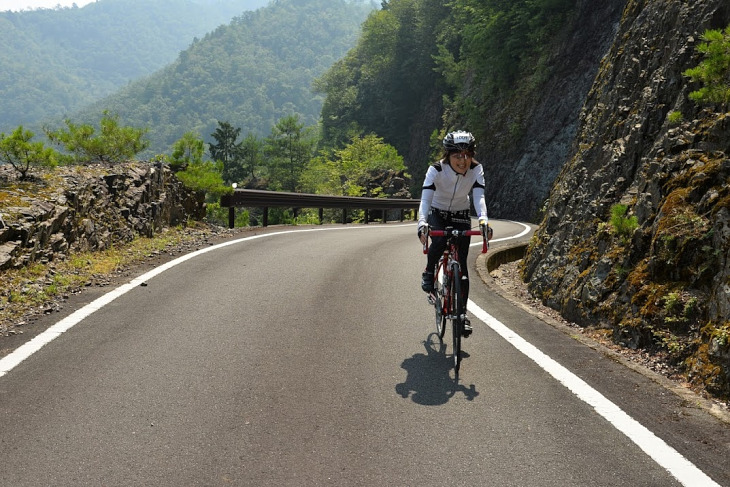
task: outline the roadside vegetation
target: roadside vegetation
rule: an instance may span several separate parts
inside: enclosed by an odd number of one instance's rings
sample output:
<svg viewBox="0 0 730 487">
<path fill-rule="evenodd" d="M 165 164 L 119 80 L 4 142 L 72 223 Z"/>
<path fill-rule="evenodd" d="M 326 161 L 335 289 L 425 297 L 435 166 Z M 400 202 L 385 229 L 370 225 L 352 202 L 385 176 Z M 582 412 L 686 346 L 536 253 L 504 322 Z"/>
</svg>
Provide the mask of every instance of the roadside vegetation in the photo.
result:
<svg viewBox="0 0 730 487">
<path fill-rule="evenodd" d="M 215 142 L 206 144 L 201 133 L 187 132 L 173 144 L 170 154 L 157 154 L 151 162 L 167 162 L 186 187 L 205 194 L 210 222 L 222 224 L 227 223 L 227 210 L 221 209 L 219 203 L 220 197 L 235 187 L 320 194 L 385 197 L 386 193 L 371 183 L 387 173 L 397 173 L 408 180 L 403 159 L 394 148 L 375 135 L 352 135 L 348 144 L 342 150 L 324 146 L 316 127 L 306 127 L 296 115 L 289 115 L 277 122 L 268 137 L 260 138 L 252 134 L 240 139 L 241 129 L 220 121 L 214 133 L 210 134 Z M 132 159 L 147 148 L 146 129 L 120 125 L 118 116 L 104 111 L 98 125 L 77 124 L 67 119 L 64 128 L 44 132 L 52 147 L 34 139 L 36 134 L 19 127 L 9 135 L 0 132 L 0 163 L 10 164 L 18 174 L 21 181 L 33 182 L 37 172 L 61 165 L 116 164 Z M 284 210 L 271 212 L 271 223 L 311 223 L 315 217 L 313 212 L 305 212 L 296 218 L 289 212 Z M 247 211 L 239 211 L 235 219 L 238 226 L 248 226 L 250 217 Z M 363 216 L 354 214 L 355 221 Z"/>
<path fill-rule="evenodd" d="M 122 243 L 102 251 L 71 252 L 65 259 L 48 263 L 36 262 L 22 268 L 3 271 L 0 286 L 0 336 L 5 336 L 23 333 L 23 325 L 34 316 L 51 313 L 57 310 L 63 301 L 89 287 L 95 285 L 106 285 L 116 276 L 133 266 L 165 253 L 178 251 L 190 245 L 203 241 L 211 234 L 211 230 L 205 225 L 193 223 L 186 228 L 181 227 L 169 228 L 152 238 L 140 237 L 129 243 Z"/>
</svg>

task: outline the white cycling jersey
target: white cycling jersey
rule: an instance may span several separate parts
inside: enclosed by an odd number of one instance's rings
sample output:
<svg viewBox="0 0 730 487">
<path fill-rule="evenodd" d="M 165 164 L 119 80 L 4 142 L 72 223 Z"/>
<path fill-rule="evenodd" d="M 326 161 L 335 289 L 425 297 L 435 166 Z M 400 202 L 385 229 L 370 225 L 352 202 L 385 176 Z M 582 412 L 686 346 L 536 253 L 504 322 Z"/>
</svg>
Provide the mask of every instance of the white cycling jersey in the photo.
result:
<svg viewBox="0 0 730 487">
<path fill-rule="evenodd" d="M 477 161 L 473 161 L 465 175 L 458 174 L 445 160 L 440 160 L 428 168 L 423 185 L 418 215 L 419 226 L 425 224 L 431 207 L 444 211 L 455 212 L 469 210 L 471 203 L 469 195 L 473 190 L 475 202 L 475 208 L 478 218 L 487 220 L 487 211 L 484 194 L 485 184 L 483 167 Z"/>
</svg>

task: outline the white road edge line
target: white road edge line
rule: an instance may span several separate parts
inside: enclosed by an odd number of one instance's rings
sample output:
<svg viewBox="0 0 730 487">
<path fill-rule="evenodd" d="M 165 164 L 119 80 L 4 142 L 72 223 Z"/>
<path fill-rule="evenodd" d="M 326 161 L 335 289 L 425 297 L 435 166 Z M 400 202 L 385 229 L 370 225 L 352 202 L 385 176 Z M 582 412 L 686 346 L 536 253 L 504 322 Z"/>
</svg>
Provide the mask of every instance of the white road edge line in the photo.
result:
<svg viewBox="0 0 730 487">
<path fill-rule="evenodd" d="M 483 322 L 575 394 L 580 399 L 590 405 L 601 415 L 677 479 L 682 485 L 691 486 L 701 485 L 709 487 L 721 487 L 679 453 L 582 380 L 528 342 L 469 300 L 468 308 L 472 314 Z M 218 244 L 182 256 L 158 267 L 109 292 L 61 320 L 31 340 L 0 360 L 0 377 L 4 376 L 25 359 L 99 309 L 143 283 L 171 268 L 188 260 L 208 252 L 249 240 L 297 232 L 362 229 L 375 227 L 347 227 L 339 228 L 298 229 L 255 235 Z M 526 228 L 519 235 L 498 239 L 492 239 L 492 243 L 521 237 L 530 231 L 530 226 L 518 223 Z"/>
<path fill-rule="evenodd" d="M 96 311 L 143 283 L 171 268 L 197 256 L 215 250 L 249 240 L 298 232 L 357 230 L 372 228 L 395 228 L 414 224 L 397 224 L 385 227 L 381 226 L 336 227 L 305 229 L 295 229 L 255 235 L 234 240 L 211 246 L 182 256 L 164 264 L 114 289 L 81 308 L 53 325 L 0 360 L 0 377 L 4 376 L 23 361 L 62 334 Z"/>
<path fill-rule="evenodd" d="M 467 308 L 471 313 L 567 388 L 580 399 L 595 409 L 595 411 L 638 446 L 658 464 L 685 486 L 721 487 L 708 476 L 675 450 L 585 382 L 499 321 L 469 299 Z"/>
<path fill-rule="evenodd" d="M 693 486 L 720 487 L 713 480 L 683 456 L 585 382 L 538 349 L 478 306 L 473 301 L 468 300 L 468 309 L 475 316 L 571 391 L 581 400 L 593 407 L 595 411 L 638 446 L 658 464 L 672 475 L 684 486 Z M 517 236 L 490 240 L 494 242 L 518 238 L 530 232 L 530 227 L 519 222 L 511 222 L 525 226 L 525 230 Z M 481 246 L 480 241 L 470 246 Z"/>
</svg>

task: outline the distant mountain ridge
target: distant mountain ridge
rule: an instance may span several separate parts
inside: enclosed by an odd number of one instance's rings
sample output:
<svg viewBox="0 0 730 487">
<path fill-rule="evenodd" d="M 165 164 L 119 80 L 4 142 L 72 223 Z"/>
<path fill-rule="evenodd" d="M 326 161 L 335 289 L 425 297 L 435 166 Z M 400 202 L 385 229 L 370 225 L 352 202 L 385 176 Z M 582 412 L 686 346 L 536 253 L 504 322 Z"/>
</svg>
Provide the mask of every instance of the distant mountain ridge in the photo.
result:
<svg viewBox="0 0 730 487">
<path fill-rule="evenodd" d="M 377 6 L 374 2 L 359 0 L 274 0 L 268 6 L 242 14 L 196 41 L 171 64 L 150 76 L 136 82 L 74 114 L 71 118 L 77 122 L 96 123 L 104 109 L 117 114 L 124 125 L 149 128 L 150 149 L 138 157 L 143 158 L 166 152 L 186 132 L 191 131 L 201 135 L 208 143 L 220 120 L 242 129 L 241 135 L 266 136 L 279 119 L 296 114 L 305 125 L 316 125 L 319 120 L 323 97 L 311 91 L 313 82 L 348 51 L 357 41 L 362 23 Z"/>
<path fill-rule="evenodd" d="M 0 12 L 0 43 L 3 47 L 3 54 L 0 58 L 0 132 L 8 133 L 18 125 L 31 126 L 53 118 L 63 117 L 139 78 L 146 76 L 172 62 L 181 50 L 220 25 L 228 23 L 234 17 L 267 4 L 269 0 L 158 0 L 151 2 L 144 0 L 98 0 L 81 8 L 76 7 L 15 12 Z"/>
</svg>

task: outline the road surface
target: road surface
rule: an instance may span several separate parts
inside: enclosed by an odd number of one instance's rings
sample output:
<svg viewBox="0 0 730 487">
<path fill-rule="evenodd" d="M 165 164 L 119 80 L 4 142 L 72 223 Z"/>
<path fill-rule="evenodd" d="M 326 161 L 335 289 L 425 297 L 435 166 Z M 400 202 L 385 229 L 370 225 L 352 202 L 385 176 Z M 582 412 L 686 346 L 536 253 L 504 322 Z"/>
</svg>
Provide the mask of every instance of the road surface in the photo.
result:
<svg viewBox="0 0 730 487">
<path fill-rule="evenodd" d="M 274 228 L 192 254 L 139 277 L 66 318 L 47 334 L 0 360 L 0 486 L 94 486 L 361 485 L 628 486 L 730 485 L 728 426 L 647 378 L 629 370 L 489 291 L 472 268 L 470 313 L 475 332 L 466 341 L 459 381 L 455 383 L 448 339 L 443 346 L 434 335 L 433 311 L 419 287 L 424 261 L 414 223 L 382 225 Z M 524 224 L 496 221 L 494 249 L 520 234 L 526 239 Z M 481 249 L 475 241 L 470 256 L 472 263 Z"/>
</svg>

